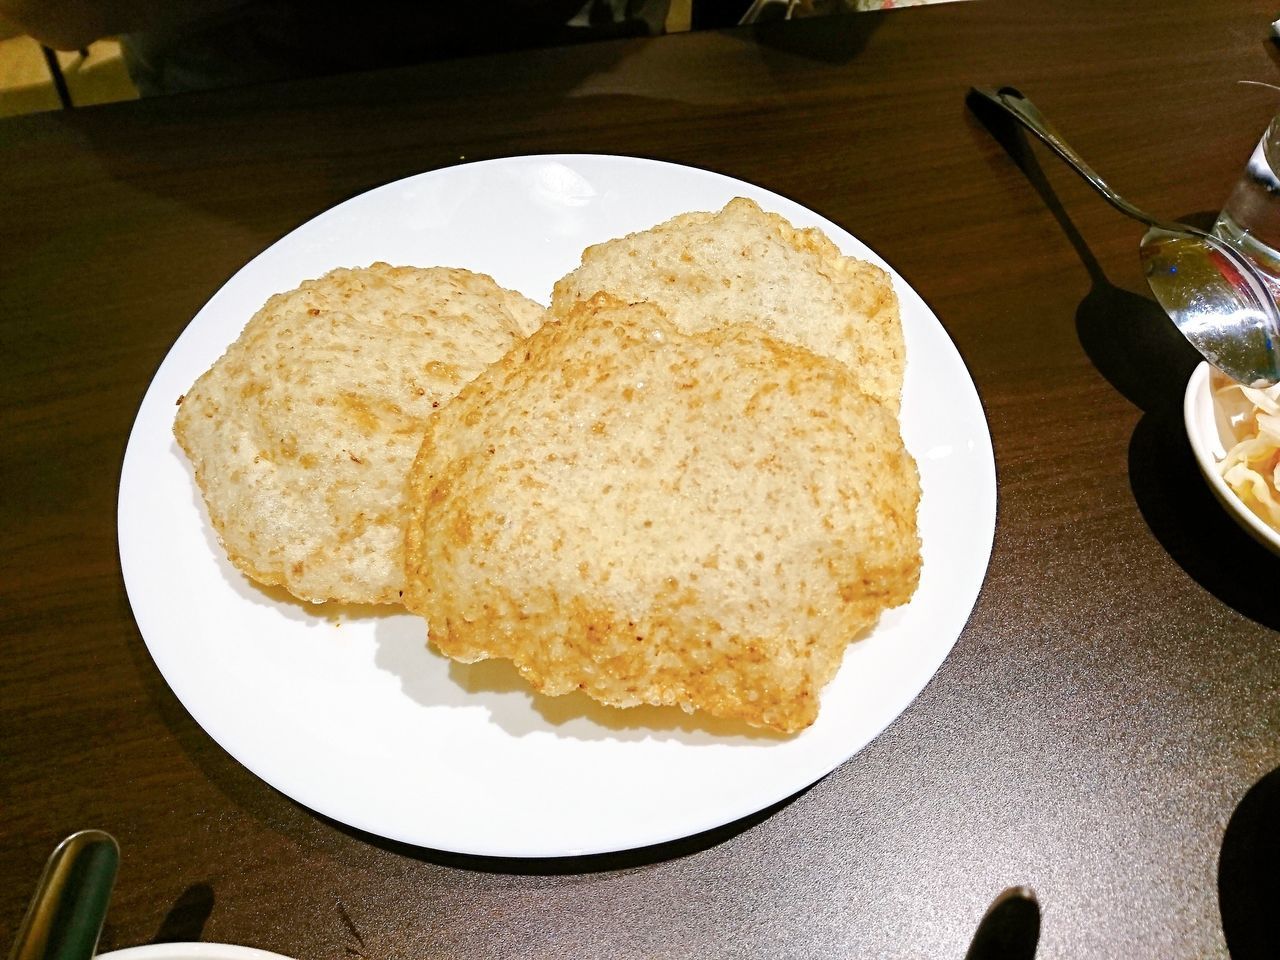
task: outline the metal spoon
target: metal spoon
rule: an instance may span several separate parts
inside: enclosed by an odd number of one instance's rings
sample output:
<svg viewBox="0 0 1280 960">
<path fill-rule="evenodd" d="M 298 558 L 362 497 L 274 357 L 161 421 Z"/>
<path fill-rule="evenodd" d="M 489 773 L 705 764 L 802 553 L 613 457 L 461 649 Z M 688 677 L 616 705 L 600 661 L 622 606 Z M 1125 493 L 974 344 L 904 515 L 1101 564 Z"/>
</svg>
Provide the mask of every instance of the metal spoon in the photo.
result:
<svg viewBox="0 0 1280 960">
<path fill-rule="evenodd" d="M 973 88 L 970 93 L 1002 109 L 1043 142 L 1099 192 L 1115 209 L 1149 226 L 1138 247 L 1151 292 L 1179 330 L 1208 361 L 1236 381 L 1249 385 L 1269 386 L 1280 380 L 1280 312 L 1260 272 L 1241 252 L 1215 236 L 1185 224 L 1157 220 L 1124 200 L 1063 140 L 1034 105 L 1014 87 L 1002 87 L 997 90 Z"/>
<path fill-rule="evenodd" d="M 119 846 L 111 835 L 99 830 L 84 830 L 69 836 L 58 845 L 47 862 L 9 955 L 9 960 L 90 960 L 95 953 L 119 864 Z"/>
</svg>

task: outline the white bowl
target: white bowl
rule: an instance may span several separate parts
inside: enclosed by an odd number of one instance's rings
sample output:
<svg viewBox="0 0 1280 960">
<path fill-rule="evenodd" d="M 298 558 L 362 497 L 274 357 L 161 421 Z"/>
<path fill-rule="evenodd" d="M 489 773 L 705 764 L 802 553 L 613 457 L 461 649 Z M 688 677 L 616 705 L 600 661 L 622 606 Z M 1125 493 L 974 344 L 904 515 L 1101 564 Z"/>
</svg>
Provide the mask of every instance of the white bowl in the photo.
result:
<svg viewBox="0 0 1280 960">
<path fill-rule="evenodd" d="M 1184 421 L 1189 442 L 1199 468 L 1210 488 L 1227 511 L 1246 532 L 1272 552 L 1280 556 L 1280 533 L 1265 522 L 1242 502 L 1221 477 L 1218 464 L 1227 455 L 1223 429 L 1220 425 L 1212 394 L 1210 379 L 1211 366 L 1205 361 L 1196 367 L 1189 379 L 1184 398 Z"/>
<path fill-rule="evenodd" d="M 153 944 L 127 948 L 97 955 L 96 960 L 290 960 L 278 954 L 248 947 L 214 943 L 191 942 Z"/>
</svg>

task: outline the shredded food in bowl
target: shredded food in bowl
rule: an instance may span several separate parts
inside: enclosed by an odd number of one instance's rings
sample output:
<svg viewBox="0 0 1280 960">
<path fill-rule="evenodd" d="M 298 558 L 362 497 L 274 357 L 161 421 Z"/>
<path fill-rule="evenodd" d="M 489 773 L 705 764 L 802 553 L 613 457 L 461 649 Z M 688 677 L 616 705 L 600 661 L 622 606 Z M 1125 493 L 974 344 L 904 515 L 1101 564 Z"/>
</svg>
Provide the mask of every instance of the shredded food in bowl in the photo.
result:
<svg viewBox="0 0 1280 960">
<path fill-rule="evenodd" d="M 1214 370 L 1211 385 L 1219 432 L 1224 440 L 1233 442 L 1219 466 L 1224 481 L 1253 512 L 1275 529 L 1280 530 L 1280 383 L 1264 390 L 1242 386 Z"/>
</svg>

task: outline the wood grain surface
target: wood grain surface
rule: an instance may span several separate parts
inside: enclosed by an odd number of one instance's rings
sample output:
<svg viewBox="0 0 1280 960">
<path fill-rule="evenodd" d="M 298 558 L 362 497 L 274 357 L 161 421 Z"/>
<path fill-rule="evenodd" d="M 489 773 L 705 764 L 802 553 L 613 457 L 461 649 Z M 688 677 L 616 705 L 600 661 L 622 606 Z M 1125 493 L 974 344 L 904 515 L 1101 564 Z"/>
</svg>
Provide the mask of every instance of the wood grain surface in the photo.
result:
<svg viewBox="0 0 1280 960">
<path fill-rule="evenodd" d="M 970 84 L 1018 85 L 1123 195 L 1160 216 L 1211 219 L 1277 105 L 1276 93 L 1236 81 L 1277 81 L 1277 53 L 1266 37 L 1274 10 L 1261 2 L 980 1 L 463 60 L 389 72 L 160 99 L 0 121 L 0 495 L 0 941 L 9 942 L 46 855 L 66 832 L 97 825 L 120 838 L 123 863 L 102 949 L 184 938 L 250 944 L 304 960 L 549 957 L 961 958 L 985 906 L 1005 885 L 1028 883 L 1041 897 L 1041 958 L 1279 957 L 1280 563 L 1239 532 L 1199 480 L 1181 428 L 1180 394 L 1195 360 L 1149 297 L 1136 253 L 1141 227 L 1117 215 L 1053 157 L 1017 137 L 1000 139 L 964 103 Z M 391 844 L 315 816 L 253 777 L 191 721 L 151 662 L 127 605 L 116 552 L 115 503 L 124 442 L 150 377 L 191 316 L 249 258 L 311 216 L 374 185 L 469 159 L 579 150 L 655 157 L 717 170 L 777 190 L 839 223 L 883 255 L 929 302 L 965 357 L 987 409 L 998 462 L 1000 508 L 991 570 L 968 627 L 928 689 L 880 738 L 810 790 L 745 822 L 665 847 L 580 861 L 481 861 Z"/>
</svg>

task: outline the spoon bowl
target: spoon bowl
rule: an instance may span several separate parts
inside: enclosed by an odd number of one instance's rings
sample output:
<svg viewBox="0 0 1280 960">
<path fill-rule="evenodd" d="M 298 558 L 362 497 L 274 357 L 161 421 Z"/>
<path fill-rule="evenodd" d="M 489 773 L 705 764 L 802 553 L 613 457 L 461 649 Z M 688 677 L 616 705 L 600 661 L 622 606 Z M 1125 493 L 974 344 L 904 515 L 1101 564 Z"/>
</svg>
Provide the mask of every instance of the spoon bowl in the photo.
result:
<svg viewBox="0 0 1280 960">
<path fill-rule="evenodd" d="M 973 88 L 970 95 L 1002 109 L 1048 146 L 1119 211 L 1149 227 L 1138 248 L 1149 288 L 1177 328 L 1207 361 L 1238 382 L 1264 388 L 1280 381 L 1280 314 L 1266 281 L 1253 263 L 1227 242 L 1189 225 L 1156 220 L 1121 197 L 1062 139 L 1037 108 L 1014 87 L 1003 87 L 997 90 Z"/>
<path fill-rule="evenodd" d="M 1142 239 L 1139 250 L 1148 284 L 1158 302 L 1182 333 L 1208 362 L 1239 382 L 1254 386 L 1269 386 L 1280 380 L 1280 320 L 1273 300 L 1260 277 L 1236 249 L 1217 238 L 1182 225 L 1153 225 Z"/>
</svg>

